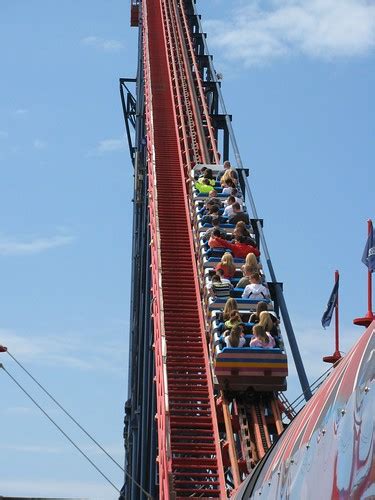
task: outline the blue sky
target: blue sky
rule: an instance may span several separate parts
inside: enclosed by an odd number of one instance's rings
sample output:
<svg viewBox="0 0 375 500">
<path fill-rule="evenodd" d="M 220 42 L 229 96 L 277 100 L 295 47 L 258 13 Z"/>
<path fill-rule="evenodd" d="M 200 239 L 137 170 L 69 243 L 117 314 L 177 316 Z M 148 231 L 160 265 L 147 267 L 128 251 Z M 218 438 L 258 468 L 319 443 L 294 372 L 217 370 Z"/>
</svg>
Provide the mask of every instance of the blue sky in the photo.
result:
<svg viewBox="0 0 375 500">
<path fill-rule="evenodd" d="M 123 137 L 123 122 L 118 90 L 118 77 L 135 75 L 137 31 L 129 28 L 129 4 L 121 1 L 15 1 L 4 2 L 0 24 L 2 75 L 0 83 L 0 244 L 1 300 L 0 339 L 113 454 L 121 462 L 123 405 L 126 398 L 128 322 L 130 275 L 132 171 Z M 341 304 L 342 350 L 346 351 L 360 335 L 361 330 L 352 326 L 352 318 L 366 313 L 365 269 L 360 260 L 365 242 L 366 218 L 375 217 L 373 200 L 374 170 L 374 98 L 370 92 L 375 86 L 375 6 L 363 0 L 278 0 L 262 2 L 198 2 L 217 69 L 223 73 L 223 89 L 244 162 L 251 170 L 250 180 L 279 281 L 283 281 L 292 319 L 310 380 L 314 380 L 325 367 L 320 358 L 332 351 L 332 328 L 324 332 L 319 322 L 331 289 L 334 269 L 341 269 Z M 63 439 L 3 374 L 0 378 L 2 439 L 0 445 L 0 494 L 19 495 L 83 496 L 108 500 L 117 496 Z M 120 486 L 123 477 L 46 402 L 6 356 L 2 361 L 40 400 Z M 289 396 L 300 393 L 291 367 Z"/>
</svg>

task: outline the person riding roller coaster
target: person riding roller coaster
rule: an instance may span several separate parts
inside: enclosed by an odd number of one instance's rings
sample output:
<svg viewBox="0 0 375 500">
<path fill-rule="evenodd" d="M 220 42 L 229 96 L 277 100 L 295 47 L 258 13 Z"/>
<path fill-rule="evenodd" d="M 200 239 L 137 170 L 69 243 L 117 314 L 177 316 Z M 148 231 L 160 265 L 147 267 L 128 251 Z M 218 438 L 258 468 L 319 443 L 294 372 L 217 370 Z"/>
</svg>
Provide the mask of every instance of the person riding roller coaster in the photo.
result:
<svg viewBox="0 0 375 500">
<path fill-rule="evenodd" d="M 236 202 L 232 206 L 233 210 L 233 214 L 229 217 L 228 223 L 231 224 L 236 224 L 240 221 L 242 221 L 246 224 L 248 225 L 250 221 L 249 218 L 248 214 L 243 211 L 240 204 Z"/>
<path fill-rule="evenodd" d="M 220 238 L 216 238 L 216 242 L 223 247 L 231 251 L 234 257 L 237 258 L 245 259 L 249 253 L 253 253 L 256 257 L 260 257 L 260 251 L 255 247 L 244 242 L 242 237 L 235 238 L 235 243 L 228 242 Z"/>
<path fill-rule="evenodd" d="M 199 179 L 194 185 L 197 190 L 202 194 L 208 194 L 212 189 L 212 185 L 209 179 L 205 178 L 201 179 Z"/>
</svg>

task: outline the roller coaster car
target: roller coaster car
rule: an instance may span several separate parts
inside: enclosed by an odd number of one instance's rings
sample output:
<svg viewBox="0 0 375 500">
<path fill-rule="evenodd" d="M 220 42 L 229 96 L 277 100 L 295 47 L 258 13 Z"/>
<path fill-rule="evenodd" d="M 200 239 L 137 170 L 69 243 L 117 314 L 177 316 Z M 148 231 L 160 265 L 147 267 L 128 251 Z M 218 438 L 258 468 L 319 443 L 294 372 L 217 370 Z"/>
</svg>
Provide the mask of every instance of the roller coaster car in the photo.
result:
<svg viewBox="0 0 375 500">
<path fill-rule="evenodd" d="M 214 365 L 214 370 L 218 383 L 223 390 L 227 390 L 243 392 L 250 388 L 257 392 L 272 391 L 282 391 L 286 390 L 286 378 L 288 374 L 287 356 L 283 350 L 279 348 L 268 349 L 243 347 L 244 348 L 231 348 L 225 347 L 222 349 L 218 344 L 215 348 Z"/>
<path fill-rule="evenodd" d="M 214 347 L 213 354 L 213 363 L 216 379 L 220 387 L 224 390 L 243 392 L 250 388 L 255 391 L 261 392 L 286 390 L 286 378 L 288 373 L 287 356 L 282 348 L 264 349 L 246 347 L 240 348 L 232 348 L 224 347 L 222 337 L 223 323 L 219 324 L 217 318 L 225 305 L 228 297 L 213 297 L 209 295 L 206 298 L 206 308 L 212 319 L 213 343 Z M 209 278 L 226 248 L 216 249 L 210 249 L 205 241 L 200 240 L 201 262 L 206 286 L 210 282 Z M 243 288 L 234 288 L 231 292 L 231 296 L 236 298 L 237 306 L 244 322 L 248 321 L 250 313 L 255 311 L 259 299 L 242 298 Z M 196 223 L 198 232 L 207 230 L 212 224 L 202 224 L 202 211 L 200 202 L 209 197 L 208 193 L 193 192 L 196 215 Z M 191 181 L 195 181 L 203 167 L 210 168 L 215 176 L 224 170 L 223 165 L 208 165 L 198 164 L 191 170 Z M 234 264 L 238 270 L 235 275 L 232 285 L 236 286 L 243 273 L 239 271 L 245 260 L 234 258 Z M 244 323 L 247 345 L 251 339 L 252 323 Z M 233 232 L 235 226 L 222 220 L 219 227 L 227 232 Z M 217 180 L 214 188 L 217 193 L 215 197 L 228 197 L 221 193 L 222 189 Z M 267 302 L 268 310 L 273 311 L 273 302 L 265 297 L 261 302 Z M 277 346 L 283 347 L 282 339 L 277 337 Z M 253 229 L 250 224 L 248 229 L 254 239 Z"/>
</svg>

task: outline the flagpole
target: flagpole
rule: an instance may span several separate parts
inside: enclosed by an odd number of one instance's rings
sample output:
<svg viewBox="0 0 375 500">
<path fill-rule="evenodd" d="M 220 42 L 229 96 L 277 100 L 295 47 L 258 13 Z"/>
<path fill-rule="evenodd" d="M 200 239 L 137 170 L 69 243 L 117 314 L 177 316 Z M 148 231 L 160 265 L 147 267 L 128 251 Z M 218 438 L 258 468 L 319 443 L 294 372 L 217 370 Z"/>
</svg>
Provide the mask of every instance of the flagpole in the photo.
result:
<svg viewBox="0 0 375 500">
<path fill-rule="evenodd" d="M 339 349 L 339 292 L 338 290 L 335 311 L 335 350 L 334 357 L 338 355 L 338 359 L 341 357 Z M 339 272 L 337 269 L 335 272 L 335 283 L 338 281 L 339 277 Z"/>
<path fill-rule="evenodd" d="M 372 271 L 368 270 L 367 272 L 368 276 L 367 283 L 368 305 L 368 309 L 366 317 L 358 318 L 354 319 L 353 322 L 355 325 L 368 327 L 375 318 L 372 308 Z M 368 238 L 372 234 L 373 230 L 373 225 L 371 219 L 367 220 L 368 230 Z"/>
<path fill-rule="evenodd" d="M 372 319 L 373 319 L 374 315 L 372 309 L 372 273 L 369 269 L 368 272 L 368 309 L 367 316 Z M 372 220 L 370 219 L 367 221 L 368 225 L 368 235 L 372 234 L 373 229 Z"/>
<path fill-rule="evenodd" d="M 335 306 L 335 351 L 332 356 L 327 356 L 323 357 L 323 361 L 325 362 L 334 364 L 338 362 L 342 357 L 339 349 L 339 290 L 337 290 L 337 294 Z M 339 272 L 337 269 L 335 272 L 335 285 L 339 279 Z"/>
</svg>

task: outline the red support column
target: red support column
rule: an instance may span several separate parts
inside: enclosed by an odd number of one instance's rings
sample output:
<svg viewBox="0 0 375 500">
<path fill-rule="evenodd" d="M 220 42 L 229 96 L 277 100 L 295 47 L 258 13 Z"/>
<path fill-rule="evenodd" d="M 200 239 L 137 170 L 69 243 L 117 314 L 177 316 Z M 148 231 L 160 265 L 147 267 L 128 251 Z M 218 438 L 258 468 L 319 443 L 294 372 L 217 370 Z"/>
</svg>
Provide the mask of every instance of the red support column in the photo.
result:
<svg viewBox="0 0 375 500">
<path fill-rule="evenodd" d="M 339 293 L 337 293 L 337 298 L 335 308 L 335 351 L 332 356 L 327 356 L 323 357 L 323 361 L 329 363 L 335 364 L 337 362 L 341 359 L 341 356 L 339 348 Z M 338 281 L 339 277 L 339 273 L 336 269 L 335 274 L 335 283 Z"/>
</svg>

